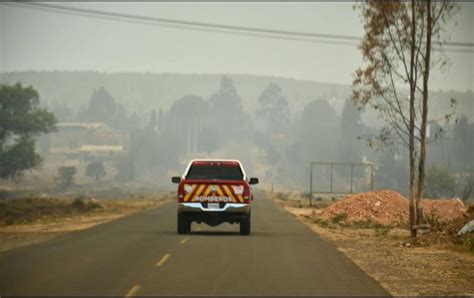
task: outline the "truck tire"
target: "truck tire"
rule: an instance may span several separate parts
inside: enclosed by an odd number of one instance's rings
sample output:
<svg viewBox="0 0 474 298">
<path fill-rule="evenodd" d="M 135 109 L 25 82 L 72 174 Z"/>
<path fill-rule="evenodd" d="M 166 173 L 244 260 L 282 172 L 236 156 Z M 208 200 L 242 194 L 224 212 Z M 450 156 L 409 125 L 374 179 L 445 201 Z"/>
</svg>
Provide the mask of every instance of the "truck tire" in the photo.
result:
<svg viewBox="0 0 474 298">
<path fill-rule="evenodd" d="M 251 230 L 251 225 L 250 216 L 246 217 L 240 221 L 240 235 L 249 235 Z"/>
<path fill-rule="evenodd" d="M 178 214 L 177 219 L 177 228 L 178 234 L 186 234 L 190 232 L 191 228 L 191 223 L 184 215 L 180 214 Z"/>
</svg>

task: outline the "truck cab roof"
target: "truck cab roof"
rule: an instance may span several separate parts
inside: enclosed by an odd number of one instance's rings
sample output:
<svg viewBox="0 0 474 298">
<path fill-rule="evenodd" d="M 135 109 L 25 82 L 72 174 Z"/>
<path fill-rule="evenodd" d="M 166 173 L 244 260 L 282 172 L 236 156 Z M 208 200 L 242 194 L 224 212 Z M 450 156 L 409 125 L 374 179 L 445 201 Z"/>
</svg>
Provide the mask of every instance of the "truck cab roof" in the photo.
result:
<svg viewBox="0 0 474 298">
<path fill-rule="evenodd" d="M 239 167 L 243 175 L 243 180 L 247 179 L 244 169 L 240 161 L 236 159 L 228 159 L 216 158 L 214 159 L 194 159 L 190 161 L 182 177 L 183 177 L 183 180 L 187 175 L 192 165 L 210 165 L 215 163 L 217 164 L 214 165 L 219 166 L 221 162 L 223 166 L 230 166 L 234 165 Z"/>
</svg>

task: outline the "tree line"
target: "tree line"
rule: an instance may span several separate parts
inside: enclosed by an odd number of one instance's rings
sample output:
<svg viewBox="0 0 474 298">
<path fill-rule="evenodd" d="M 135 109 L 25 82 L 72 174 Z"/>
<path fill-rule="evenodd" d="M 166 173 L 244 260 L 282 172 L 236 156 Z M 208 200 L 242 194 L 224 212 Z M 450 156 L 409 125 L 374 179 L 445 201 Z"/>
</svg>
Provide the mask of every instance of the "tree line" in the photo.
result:
<svg viewBox="0 0 474 298">
<path fill-rule="evenodd" d="M 167 181 L 168 171 L 181 171 L 183 159 L 201 155 L 216 156 L 222 153 L 235 154 L 246 163 L 249 171 L 254 167 L 250 151 L 258 149 L 263 159 L 256 161 L 267 166 L 264 179 L 276 184 L 306 190 L 308 182 L 309 162 L 314 161 L 371 161 L 376 165 L 376 177 L 375 184 L 377 188 L 391 188 L 406 193 L 407 187 L 406 147 L 399 143 L 382 147 L 371 146 L 371 136 L 377 135 L 377 128 L 365 125 L 362 120 L 365 112 L 359 109 L 349 97 L 345 101 L 339 114 L 332 101 L 325 98 L 317 98 L 309 102 L 300 114 L 291 110 L 291 102 L 278 84 L 272 83 L 264 88 L 258 98 L 254 111 L 245 111 L 237 88 L 231 78 L 223 76 L 215 91 L 206 99 L 198 95 L 188 95 L 176 100 L 168 110 L 150 109 L 147 119 L 142 119 L 135 113 L 126 111 L 105 88 L 100 88 L 92 93 L 87 107 L 71 118 L 77 121 L 104 122 L 127 135 L 124 153 L 113 162 L 117 172 L 116 179 L 123 181 L 137 179 L 141 176 L 148 176 Z M 471 139 L 474 132 L 474 125 L 464 116 L 457 121 L 442 127 L 444 133 L 431 144 L 427 162 L 442 169 L 433 177 L 444 176 L 437 180 L 457 181 L 456 173 L 468 173 L 473 171 L 468 165 L 473 164 Z M 8 96 L 22 97 L 25 89 L 32 103 L 22 107 L 30 116 L 39 113 L 44 116 L 31 117 L 42 122 L 39 127 L 43 130 L 26 132 L 31 147 L 38 133 L 49 133 L 54 131 L 55 115 L 40 107 L 38 96 L 31 87 L 23 87 L 18 84 L 13 86 L 2 85 L 2 100 L 3 115 L 9 115 L 7 101 Z M 10 167 L 8 162 L 2 163 L 3 179 L 18 178 L 24 171 L 39 166 L 41 158 L 36 154 L 29 156 L 37 162 Z M 12 130 L 2 142 L 2 153 L 13 147 L 14 140 L 18 139 L 18 130 Z M 464 190 L 464 186 L 453 187 L 453 183 L 445 183 L 445 190 L 433 193 L 430 186 L 428 194 L 438 196 L 446 195 L 446 189 L 457 190 L 456 194 Z M 105 170 L 92 171 L 100 165 L 94 165 L 88 172 L 91 178 L 98 181 L 103 178 Z M 436 131 L 442 129 L 430 125 L 431 130 Z M 22 160 L 20 152 L 28 152 L 20 150 L 15 153 Z M 19 122 L 15 115 L 11 121 Z M 336 175 L 345 175 L 336 171 Z M 60 112 L 58 118 L 64 117 Z"/>
</svg>

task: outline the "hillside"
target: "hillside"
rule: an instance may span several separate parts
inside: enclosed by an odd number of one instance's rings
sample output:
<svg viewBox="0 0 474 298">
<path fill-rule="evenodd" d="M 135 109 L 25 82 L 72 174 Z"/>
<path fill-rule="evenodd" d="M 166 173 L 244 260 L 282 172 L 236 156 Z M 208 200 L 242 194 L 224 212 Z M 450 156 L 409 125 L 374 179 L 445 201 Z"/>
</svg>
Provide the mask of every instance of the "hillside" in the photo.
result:
<svg viewBox="0 0 474 298">
<path fill-rule="evenodd" d="M 88 71 L 26 71 L 16 72 L 0 73 L 0 83 L 13 83 L 20 82 L 26 85 L 33 85 L 39 92 L 43 102 L 50 104 L 63 103 L 75 109 L 80 109 L 86 105 L 93 91 L 103 85 L 128 111 L 144 114 L 155 108 L 168 109 L 174 100 L 188 94 L 197 94 L 206 99 L 219 88 L 220 75 L 153 73 L 104 73 Z M 301 111 L 305 104 L 314 99 L 332 99 L 331 104 L 339 111 L 342 106 L 344 99 L 350 96 L 350 85 L 345 85 L 299 80 L 289 78 L 233 74 L 229 74 L 242 98 L 245 110 L 251 111 L 255 109 L 259 96 L 264 88 L 271 82 L 277 83 L 282 89 L 285 96 L 289 99 L 291 110 L 297 113 Z M 472 121 L 473 113 L 473 92 L 466 93 L 437 91 L 432 93 L 432 109 L 433 115 L 438 115 L 449 106 L 449 98 L 456 98 L 458 102 L 458 112 L 466 114 Z M 375 119 L 374 115 L 365 115 L 366 121 Z"/>
<path fill-rule="evenodd" d="M 27 72 L 20 72 L 0 73 L 0 82 L 7 83 L 20 82 L 27 85 L 33 85 L 38 91 L 42 99 L 51 103 L 61 102 L 77 108 L 85 105 L 94 89 L 104 86 L 116 99 L 128 109 L 140 112 L 161 107 L 167 110 L 173 101 L 187 94 L 196 94 L 207 98 L 219 88 L 220 75 L 182 74 L 128 73 L 115 73 L 111 74 L 95 72 L 45 72 L 29 71 Z M 243 100 L 245 110 L 253 110 L 259 95 L 270 82 L 274 82 L 281 86 L 285 95 L 290 99 L 293 107 L 301 107 L 305 102 L 320 97 L 334 96 L 343 98 L 350 93 L 348 86 L 329 84 L 275 77 L 268 77 L 245 75 L 229 75 L 234 81 L 236 87 Z"/>
</svg>

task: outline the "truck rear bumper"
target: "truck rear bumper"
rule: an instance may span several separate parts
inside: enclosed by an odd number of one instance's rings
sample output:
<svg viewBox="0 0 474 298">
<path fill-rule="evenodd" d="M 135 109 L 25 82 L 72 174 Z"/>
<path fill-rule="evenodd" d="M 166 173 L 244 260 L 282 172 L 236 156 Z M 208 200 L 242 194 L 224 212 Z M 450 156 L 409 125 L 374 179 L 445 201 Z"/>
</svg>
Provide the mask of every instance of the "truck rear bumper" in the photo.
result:
<svg viewBox="0 0 474 298">
<path fill-rule="evenodd" d="M 208 212 L 217 213 L 221 212 L 230 213 L 237 213 L 250 214 L 250 204 L 234 203 L 227 203 L 222 206 L 218 209 L 207 209 L 205 205 L 201 203 L 197 203 L 193 202 L 194 203 L 178 203 L 178 213 L 185 212 Z"/>
</svg>

